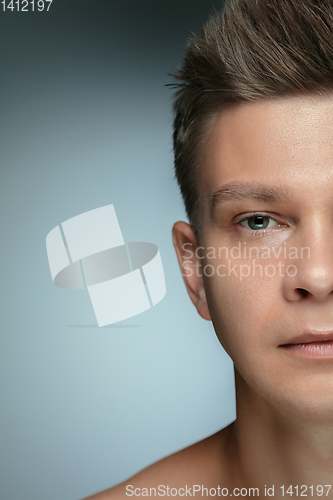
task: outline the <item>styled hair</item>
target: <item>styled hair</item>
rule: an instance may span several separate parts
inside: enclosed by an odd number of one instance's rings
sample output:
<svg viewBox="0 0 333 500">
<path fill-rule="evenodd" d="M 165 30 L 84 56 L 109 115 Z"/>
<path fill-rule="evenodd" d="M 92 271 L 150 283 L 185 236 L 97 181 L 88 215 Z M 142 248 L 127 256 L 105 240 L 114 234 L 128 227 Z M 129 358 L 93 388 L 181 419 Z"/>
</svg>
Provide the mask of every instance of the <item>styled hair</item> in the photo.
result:
<svg viewBox="0 0 333 500">
<path fill-rule="evenodd" d="M 176 177 L 183 197 L 188 217 L 198 239 L 200 232 L 200 205 L 198 193 L 198 171 L 201 167 L 205 142 L 205 135 L 217 114 L 230 104 L 305 93 L 326 93 L 333 89 L 333 0 L 227 0 L 221 12 L 213 14 L 205 24 L 200 33 L 195 35 L 189 40 L 182 64 L 178 72 L 174 75 L 176 92 L 174 103 L 174 127 L 173 140 Z"/>
</svg>

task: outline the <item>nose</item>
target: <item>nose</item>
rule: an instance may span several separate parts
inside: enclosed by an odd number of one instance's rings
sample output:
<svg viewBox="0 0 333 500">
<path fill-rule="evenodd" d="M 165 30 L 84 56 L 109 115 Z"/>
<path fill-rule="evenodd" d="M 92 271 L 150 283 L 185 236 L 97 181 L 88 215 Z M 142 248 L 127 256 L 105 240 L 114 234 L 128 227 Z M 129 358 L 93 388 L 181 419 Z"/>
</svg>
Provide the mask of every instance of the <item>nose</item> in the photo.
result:
<svg viewBox="0 0 333 500">
<path fill-rule="evenodd" d="M 321 301 L 325 300 L 329 296 L 333 297 L 333 236 L 332 231 L 325 231 L 317 229 L 316 234 L 312 233 L 311 238 L 306 238 L 307 244 L 306 246 L 297 247 L 297 258 L 289 262 L 283 285 L 283 292 L 286 299 L 290 301 L 298 301 L 306 299 Z"/>
</svg>

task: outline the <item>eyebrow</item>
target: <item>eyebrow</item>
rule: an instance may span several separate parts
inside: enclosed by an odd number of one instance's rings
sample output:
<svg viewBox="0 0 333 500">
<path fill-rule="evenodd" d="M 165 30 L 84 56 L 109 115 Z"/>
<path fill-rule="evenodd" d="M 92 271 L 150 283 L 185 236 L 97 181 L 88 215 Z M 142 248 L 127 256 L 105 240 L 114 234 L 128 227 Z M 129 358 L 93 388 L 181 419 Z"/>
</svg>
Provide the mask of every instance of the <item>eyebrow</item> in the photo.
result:
<svg viewBox="0 0 333 500">
<path fill-rule="evenodd" d="M 278 201 L 286 201 L 288 198 L 286 191 L 283 189 L 272 188 L 258 184 L 240 183 L 230 183 L 219 187 L 218 189 L 211 194 L 210 199 L 211 212 L 217 203 L 234 199 L 253 199 L 259 201 L 268 202 L 272 203 Z"/>
</svg>

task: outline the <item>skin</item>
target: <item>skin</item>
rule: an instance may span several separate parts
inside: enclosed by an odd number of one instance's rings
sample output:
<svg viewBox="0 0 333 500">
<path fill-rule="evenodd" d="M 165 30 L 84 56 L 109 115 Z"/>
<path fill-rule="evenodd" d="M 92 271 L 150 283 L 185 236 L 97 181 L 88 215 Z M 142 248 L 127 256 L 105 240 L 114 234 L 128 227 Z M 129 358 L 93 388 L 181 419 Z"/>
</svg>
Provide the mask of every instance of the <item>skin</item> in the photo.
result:
<svg viewBox="0 0 333 500">
<path fill-rule="evenodd" d="M 127 484 L 140 488 L 167 485 L 177 488 L 200 483 L 207 487 L 245 488 L 258 487 L 263 499 L 265 486 L 275 485 L 275 498 L 282 498 L 280 485 L 333 485 L 333 354 L 322 357 L 310 357 L 286 346 L 305 333 L 333 332 L 333 96 L 313 96 L 305 95 L 235 105 L 220 113 L 207 136 L 204 166 L 199 181 L 200 191 L 199 196 L 202 222 L 199 245 L 189 224 L 179 221 L 173 227 L 173 240 L 188 293 L 199 314 L 206 320 L 212 320 L 219 340 L 235 363 L 237 421 L 216 434 L 149 467 L 121 485 L 91 497 L 96 500 L 126 498 L 125 489 Z M 218 248 L 230 249 L 239 247 L 256 248 L 259 253 L 255 259 L 245 255 L 230 260 L 238 271 L 218 275 L 218 269 L 226 270 L 229 263 L 224 250 L 219 256 Z M 264 276 L 250 274 L 240 280 L 240 266 L 252 266 L 254 261 L 263 268 Z M 265 229 L 252 229 L 255 213 L 261 214 L 270 225 Z M 325 487 L 323 498 L 333 498 L 332 490 L 327 496 Z M 285 273 L 289 265 L 293 266 L 293 273 Z M 269 276 L 264 273 L 267 266 L 271 266 Z M 301 248 L 309 249 L 302 257 Z M 209 276 L 202 272 L 209 268 Z"/>
</svg>

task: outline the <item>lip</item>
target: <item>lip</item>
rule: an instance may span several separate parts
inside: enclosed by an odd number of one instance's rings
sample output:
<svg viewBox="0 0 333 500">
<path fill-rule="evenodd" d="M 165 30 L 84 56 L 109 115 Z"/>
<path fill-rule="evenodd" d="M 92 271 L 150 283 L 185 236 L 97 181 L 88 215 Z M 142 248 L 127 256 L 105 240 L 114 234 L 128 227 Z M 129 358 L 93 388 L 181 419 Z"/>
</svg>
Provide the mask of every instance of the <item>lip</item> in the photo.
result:
<svg viewBox="0 0 333 500">
<path fill-rule="evenodd" d="M 329 331 L 316 331 L 312 330 L 314 331 L 307 331 L 303 334 L 295 337 L 286 343 L 281 345 L 305 344 L 312 343 L 325 342 L 333 340 L 333 330 Z"/>
<path fill-rule="evenodd" d="M 305 333 L 295 337 L 288 342 L 278 346 L 289 353 L 297 356 L 309 358 L 333 358 L 333 330 L 331 331 L 306 331 Z"/>
</svg>

